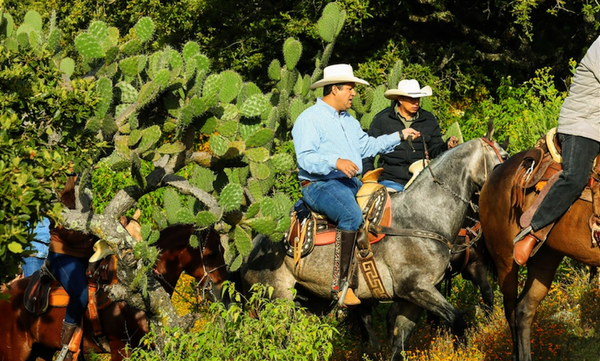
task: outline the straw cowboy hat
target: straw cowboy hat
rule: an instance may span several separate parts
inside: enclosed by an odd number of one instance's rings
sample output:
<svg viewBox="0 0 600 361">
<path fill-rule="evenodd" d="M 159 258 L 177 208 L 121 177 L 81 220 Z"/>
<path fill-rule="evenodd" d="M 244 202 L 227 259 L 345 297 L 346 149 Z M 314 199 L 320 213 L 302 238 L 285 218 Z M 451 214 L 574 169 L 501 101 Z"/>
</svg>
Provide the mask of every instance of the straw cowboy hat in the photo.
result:
<svg viewBox="0 0 600 361">
<path fill-rule="evenodd" d="M 426 86 L 421 89 L 417 80 L 413 79 L 407 79 L 399 81 L 397 89 L 391 89 L 385 92 L 384 95 L 387 99 L 394 100 L 399 96 L 405 96 L 413 98 L 418 98 L 432 95 L 432 90 L 430 86 Z"/>
<path fill-rule="evenodd" d="M 370 85 L 366 80 L 361 79 L 354 76 L 352 66 L 345 64 L 338 64 L 329 66 L 324 69 L 324 74 L 323 79 L 316 82 L 310 86 L 310 89 L 313 89 L 327 85 L 332 84 L 348 83 L 349 82 L 358 83 L 366 85 Z"/>
</svg>

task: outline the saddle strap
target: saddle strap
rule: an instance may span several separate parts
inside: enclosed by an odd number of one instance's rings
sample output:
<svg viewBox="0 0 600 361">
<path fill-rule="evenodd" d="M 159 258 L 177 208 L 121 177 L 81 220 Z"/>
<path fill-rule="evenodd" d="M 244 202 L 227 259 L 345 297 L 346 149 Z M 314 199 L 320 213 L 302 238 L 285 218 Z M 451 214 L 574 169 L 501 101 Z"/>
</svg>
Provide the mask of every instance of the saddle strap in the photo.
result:
<svg viewBox="0 0 600 361">
<path fill-rule="evenodd" d="M 387 300 L 391 298 L 385 289 L 372 252 L 369 252 L 366 258 L 357 253 L 357 257 L 359 262 L 360 268 L 367 285 L 371 292 L 374 297 L 379 300 Z"/>
<path fill-rule="evenodd" d="M 369 231 L 378 234 L 385 234 L 388 236 L 403 236 L 423 238 L 430 239 L 437 241 L 443 244 L 448 247 L 451 252 L 452 249 L 452 243 L 443 236 L 439 234 L 432 232 L 423 230 L 413 229 L 405 229 L 392 227 L 388 227 L 379 225 L 370 225 Z"/>
<path fill-rule="evenodd" d="M 538 196 L 534 202 L 520 217 L 519 222 L 522 228 L 527 228 L 530 224 L 532 218 L 534 214 L 552 186 L 558 179 L 561 173 L 562 175 L 562 170 L 553 175 L 547 182 Z"/>
<path fill-rule="evenodd" d="M 336 301 L 338 300 L 338 292 L 340 291 L 339 286 L 339 281 L 341 269 L 341 246 L 342 248 L 341 232 L 336 231 L 334 251 L 334 257 L 332 277 L 332 281 L 331 290 L 333 299 Z"/>
<path fill-rule="evenodd" d="M 95 299 L 95 294 L 97 290 L 97 286 L 88 285 L 89 294 L 88 309 L 90 319 L 92 323 L 94 334 L 96 336 L 102 335 L 102 329 Z"/>
</svg>

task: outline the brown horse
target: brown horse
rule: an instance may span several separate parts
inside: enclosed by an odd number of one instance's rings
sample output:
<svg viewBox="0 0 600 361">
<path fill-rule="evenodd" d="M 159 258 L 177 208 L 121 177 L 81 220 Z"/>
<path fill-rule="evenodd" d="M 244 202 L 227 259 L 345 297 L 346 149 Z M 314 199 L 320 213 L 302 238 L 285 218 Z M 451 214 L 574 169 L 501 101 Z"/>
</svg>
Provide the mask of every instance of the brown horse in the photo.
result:
<svg viewBox="0 0 600 361">
<path fill-rule="evenodd" d="M 591 203 L 579 200 L 556 222 L 546 241 L 536 254 L 527 261 L 527 277 L 523 290 L 518 294 L 518 278 L 519 266 L 513 261 L 513 240 L 520 231 L 519 219 L 524 211 L 531 206 L 537 196 L 537 192 L 533 191 L 525 195 L 522 209 L 512 207 L 511 189 L 516 172 L 524 157 L 525 151 L 512 157 L 493 171 L 482 189 L 480 197 L 480 218 L 488 251 L 495 264 L 500 288 L 504 296 L 505 315 L 511 330 L 513 345 L 512 359 L 516 361 L 531 361 L 530 339 L 532 322 L 538 305 L 548 292 L 559 264 L 565 256 L 591 266 L 600 266 L 600 251 L 598 247 L 593 248 L 591 242 L 591 234 L 588 223 L 592 210 Z"/>
<path fill-rule="evenodd" d="M 51 361 L 55 352 L 61 349 L 60 335 L 66 307 L 49 307 L 47 312 L 39 316 L 30 313 L 23 307 L 23 294 L 31 278 L 24 278 L 13 281 L 8 288 L 2 290 L 3 295 L 9 296 L 10 301 L 0 300 L 0 312 L 5 318 L 0 327 L 0 361 L 33 360 L 41 359 Z M 213 229 L 201 231 L 200 248 L 193 248 L 188 243 L 193 231 L 193 226 L 176 225 L 163 230 L 156 246 L 163 250 L 156 266 L 155 271 L 167 291 L 172 295 L 173 289 L 169 287 L 175 284 L 183 270 L 197 279 L 200 287 L 217 288 L 216 297 L 220 296 L 220 285 L 226 279 L 227 274 L 218 232 Z M 99 310 L 103 333 L 109 341 L 112 361 L 119 361 L 124 358 L 123 349 L 127 343 L 137 347 L 141 338 L 148 330 L 145 314 L 129 306 L 124 302 L 113 302 L 106 308 Z M 91 322 L 86 311 L 84 325 L 83 352 L 106 353 L 94 341 L 92 329 Z"/>
<path fill-rule="evenodd" d="M 176 284 L 182 272 L 194 277 L 203 291 L 207 291 L 210 300 L 221 300 L 221 285 L 228 275 L 224 258 L 224 251 L 221 244 L 219 233 L 212 228 L 199 231 L 200 244 L 198 248 L 191 247 L 189 240 L 195 231 L 194 225 L 175 225 L 160 231 L 160 237 L 155 246 L 162 251 L 155 268 L 155 274 L 158 280 L 168 293 L 172 295 L 175 289 Z"/>
</svg>

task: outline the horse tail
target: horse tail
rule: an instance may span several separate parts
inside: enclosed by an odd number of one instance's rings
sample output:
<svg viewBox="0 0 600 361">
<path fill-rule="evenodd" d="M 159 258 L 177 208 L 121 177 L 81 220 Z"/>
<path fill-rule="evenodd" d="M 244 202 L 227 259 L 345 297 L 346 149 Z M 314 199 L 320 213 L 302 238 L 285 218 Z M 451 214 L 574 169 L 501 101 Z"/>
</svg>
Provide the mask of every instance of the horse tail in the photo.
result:
<svg viewBox="0 0 600 361">
<path fill-rule="evenodd" d="M 483 264 L 491 275 L 493 280 L 497 282 L 498 276 L 497 267 L 489 251 L 485 242 L 484 235 L 482 234 L 479 240 L 476 245 L 476 251 L 481 255 Z"/>
</svg>

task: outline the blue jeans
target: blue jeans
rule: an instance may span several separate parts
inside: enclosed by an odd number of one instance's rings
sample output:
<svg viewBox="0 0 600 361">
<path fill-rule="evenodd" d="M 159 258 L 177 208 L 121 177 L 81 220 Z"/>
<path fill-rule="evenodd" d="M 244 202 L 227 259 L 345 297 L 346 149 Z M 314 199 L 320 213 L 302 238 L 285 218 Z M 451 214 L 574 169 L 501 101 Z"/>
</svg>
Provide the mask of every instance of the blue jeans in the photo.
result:
<svg viewBox="0 0 600 361">
<path fill-rule="evenodd" d="M 45 259 L 32 256 L 33 257 L 30 257 L 24 258 L 24 262 L 22 266 L 23 273 L 23 277 L 28 277 L 41 268 L 45 261 Z"/>
<path fill-rule="evenodd" d="M 357 231 L 362 223 L 362 212 L 356 200 L 356 195 L 362 184 L 356 177 L 351 178 L 339 178 L 313 182 L 302 189 L 302 192 L 305 203 L 314 211 L 324 215 L 335 223 L 340 230 L 349 231 Z"/>
<path fill-rule="evenodd" d="M 66 309 L 65 322 L 73 324 L 80 324 L 88 303 L 88 292 L 86 274 L 87 262 L 83 259 L 69 255 L 50 252 L 48 258 L 49 268 L 52 273 L 65 289 L 69 296 L 69 301 Z"/>
<path fill-rule="evenodd" d="M 385 187 L 393 189 L 399 192 L 401 192 L 404 190 L 405 186 L 405 185 L 389 180 L 381 180 L 383 181 L 379 181 L 379 184 L 386 186 Z"/>
<path fill-rule="evenodd" d="M 563 160 L 563 172 L 552 186 L 545 197 L 542 201 L 531 220 L 531 226 L 534 232 L 555 221 L 567 211 L 580 195 L 589 180 L 595 157 L 600 153 L 600 143 L 591 139 L 578 136 L 568 135 L 559 133 L 559 139 L 561 143 L 561 148 Z"/>
</svg>

